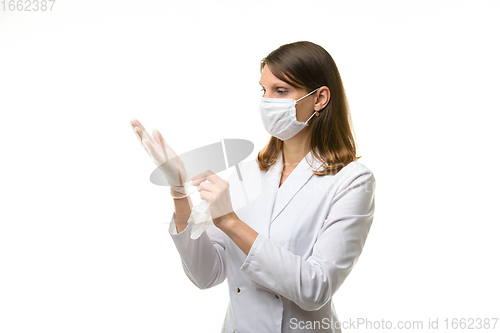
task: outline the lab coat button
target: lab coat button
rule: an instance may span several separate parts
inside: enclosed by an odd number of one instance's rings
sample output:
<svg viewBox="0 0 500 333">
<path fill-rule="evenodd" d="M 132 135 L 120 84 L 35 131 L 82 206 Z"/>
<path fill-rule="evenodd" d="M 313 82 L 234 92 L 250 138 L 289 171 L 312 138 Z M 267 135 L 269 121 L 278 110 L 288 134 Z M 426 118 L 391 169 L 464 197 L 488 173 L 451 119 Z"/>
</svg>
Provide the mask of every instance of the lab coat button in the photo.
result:
<svg viewBox="0 0 500 333">
<path fill-rule="evenodd" d="M 236 289 L 237 293 L 240 293 L 240 288 L 239 287 Z"/>
<path fill-rule="evenodd" d="M 276 293 L 275 296 L 275 297 L 279 299 L 279 297 Z"/>
</svg>

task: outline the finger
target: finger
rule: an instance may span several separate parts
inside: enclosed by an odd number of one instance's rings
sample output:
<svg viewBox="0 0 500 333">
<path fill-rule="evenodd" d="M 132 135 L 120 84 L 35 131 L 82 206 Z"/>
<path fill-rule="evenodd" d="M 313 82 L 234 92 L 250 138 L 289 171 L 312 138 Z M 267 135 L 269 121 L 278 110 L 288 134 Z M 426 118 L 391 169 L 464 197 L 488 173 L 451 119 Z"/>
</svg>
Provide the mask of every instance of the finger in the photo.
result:
<svg viewBox="0 0 500 333">
<path fill-rule="evenodd" d="M 150 143 L 152 149 L 156 144 L 156 141 L 151 138 L 148 134 L 148 133 L 139 128 L 136 128 L 137 132 L 138 132 L 141 139 L 141 141 L 144 145 L 144 140 L 148 140 L 149 144 Z"/>
<path fill-rule="evenodd" d="M 134 125 L 134 126 L 138 127 L 144 131 L 145 131 L 145 130 L 144 126 L 140 123 L 140 121 L 133 117 L 132 117 L 131 121 Z"/>
<path fill-rule="evenodd" d="M 137 138 L 140 142 L 142 141 L 140 136 L 139 135 L 138 131 L 137 133 L 137 128 L 135 127 L 134 126 L 133 130 Z"/>
<path fill-rule="evenodd" d="M 144 136 L 143 135 L 142 144 L 143 146 L 148 153 L 151 157 L 155 156 L 154 153 L 154 148 L 152 143 L 149 139 Z"/>
<path fill-rule="evenodd" d="M 153 130 L 153 134 L 155 139 L 162 147 L 167 153 L 169 156 L 176 157 L 178 156 L 172 149 L 168 144 L 166 140 L 159 130 L 158 131 L 155 127 Z"/>
<path fill-rule="evenodd" d="M 135 127 L 135 130 L 137 133 L 141 142 L 142 142 L 143 138 L 144 137 L 145 137 L 144 131 L 138 127 Z"/>
<path fill-rule="evenodd" d="M 206 180 L 206 178 L 202 178 L 198 179 L 192 180 L 191 185 L 195 186 L 199 186 L 200 184 Z"/>
<path fill-rule="evenodd" d="M 207 171 L 203 173 L 192 178 L 193 182 L 192 184 L 194 185 L 196 184 L 197 185 L 206 180 L 207 180 L 211 183 L 215 184 L 220 183 L 220 181 L 223 179 L 211 171 L 209 170 L 207 170 Z"/>
<path fill-rule="evenodd" d="M 205 175 L 204 173 L 200 174 L 199 174 L 191 178 L 192 182 L 191 184 L 194 186 L 197 186 L 202 182 L 206 180 Z"/>
<path fill-rule="evenodd" d="M 166 148 L 168 146 L 165 139 L 161 133 L 157 130 L 156 130 L 158 137 L 160 141 L 159 141 L 161 145 L 161 146 Z"/>
<path fill-rule="evenodd" d="M 141 141 L 141 139 L 137 131 L 138 127 L 131 121 L 130 123 L 133 130 L 137 137 L 138 137 L 139 141 Z"/>
<path fill-rule="evenodd" d="M 130 121 L 132 128 L 137 128 L 143 131 L 145 131 L 144 125 L 143 127 L 142 125 L 137 119 L 133 118 Z"/>
<path fill-rule="evenodd" d="M 200 191 L 200 196 L 202 200 L 205 200 L 210 203 L 210 202 L 214 201 L 211 199 L 213 198 L 213 194 L 211 192 L 203 191 L 201 193 Z"/>
<path fill-rule="evenodd" d="M 217 184 L 221 182 L 222 178 L 221 178 L 216 174 L 209 170 L 208 169 L 205 173 L 205 175 L 208 181 L 214 184 Z"/>
<path fill-rule="evenodd" d="M 146 148 L 144 144 L 140 134 L 139 133 L 140 129 L 136 127 L 134 127 L 134 132 L 139 141 L 148 154 L 150 154 L 150 152 Z"/>
<path fill-rule="evenodd" d="M 153 141 L 149 138 L 148 137 L 145 132 L 141 129 L 137 127 L 135 129 L 139 136 L 140 140 L 144 147 L 146 145 L 146 141 L 150 147 L 151 148 L 153 148 L 153 145 L 154 141 Z"/>
<path fill-rule="evenodd" d="M 136 119 L 132 117 L 130 121 L 130 123 L 132 127 L 133 128 L 137 126 L 135 120 Z"/>
<path fill-rule="evenodd" d="M 200 183 L 198 187 L 199 187 L 199 191 L 201 191 L 214 192 L 215 186 L 216 185 L 207 182 L 204 182 Z"/>
<path fill-rule="evenodd" d="M 139 131 L 141 138 L 144 136 L 145 136 L 151 141 L 153 141 L 153 139 L 143 125 L 138 120 L 134 118 L 133 121 L 133 123 L 142 131 Z M 143 132 L 144 134 L 144 135 L 142 134 Z"/>
<path fill-rule="evenodd" d="M 152 136 L 155 141 L 163 148 L 163 145 L 161 139 L 159 135 L 159 131 L 155 128 L 153 128 L 152 131 Z"/>
<path fill-rule="evenodd" d="M 163 156 L 166 161 L 170 160 L 171 158 L 165 148 L 166 148 L 163 144 L 160 136 L 162 136 L 156 128 L 153 128 L 152 133 L 153 140 L 162 148 L 161 151 L 162 156 Z"/>
</svg>

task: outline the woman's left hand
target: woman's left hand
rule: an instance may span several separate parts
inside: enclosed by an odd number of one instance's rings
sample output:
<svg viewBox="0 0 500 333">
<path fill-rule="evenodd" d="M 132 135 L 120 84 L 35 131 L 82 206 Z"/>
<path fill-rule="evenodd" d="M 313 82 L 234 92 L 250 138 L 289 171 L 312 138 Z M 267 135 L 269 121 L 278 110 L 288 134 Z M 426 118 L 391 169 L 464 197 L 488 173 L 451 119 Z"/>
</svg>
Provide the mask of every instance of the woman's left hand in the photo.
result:
<svg viewBox="0 0 500 333">
<path fill-rule="evenodd" d="M 229 182 L 223 179 L 216 174 L 209 170 L 192 178 L 192 186 L 199 186 L 199 189 L 201 198 L 207 200 L 214 225 L 221 229 L 223 224 L 231 219 L 235 214 L 232 207 L 229 188 Z"/>
</svg>

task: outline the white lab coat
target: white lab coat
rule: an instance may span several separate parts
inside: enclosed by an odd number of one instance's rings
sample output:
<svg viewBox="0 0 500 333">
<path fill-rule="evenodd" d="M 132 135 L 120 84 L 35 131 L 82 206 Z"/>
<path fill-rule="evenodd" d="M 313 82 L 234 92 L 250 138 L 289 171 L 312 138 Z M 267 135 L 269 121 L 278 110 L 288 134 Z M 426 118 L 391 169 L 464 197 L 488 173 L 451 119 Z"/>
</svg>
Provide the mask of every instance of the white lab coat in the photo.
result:
<svg viewBox="0 0 500 333">
<path fill-rule="evenodd" d="M 180 255 L 183 268 L 189 279 L 201 289 L 213 287 L 223 282 L 227 277 L 230 299 L 222 329 L 222 333 L 321 332 L 341 332 L 342 322 L 334 324 L 338 319 L 331 298 L 342 284 L 354 266 L 361 253 L 373 220 L 375 179 L 373 173 L 362 164 L 356 161 L 350 163 L 335 175 L 318 176 L 313 174 L 308 160 L 316 170 L 320 165 L 319 161 L 313 160 L 311 150 L 290 174 L 283 184 L 279 187 L 283 162 L 281 154 L 274 167 L 267 171 L 260 171 L 257 162 L 252 160 L 240 164 L 243 185 L 235 171 L 228 179 L 233 209 L 239 218 L 259 233 L 247 256 L 226 234 L 212 224 L 197 240 L 190 239 L 192 225 L 188 225 L 181 233 L 177 233 L 173 213 L 170 221 L 169 232 Z"/>
</svg>

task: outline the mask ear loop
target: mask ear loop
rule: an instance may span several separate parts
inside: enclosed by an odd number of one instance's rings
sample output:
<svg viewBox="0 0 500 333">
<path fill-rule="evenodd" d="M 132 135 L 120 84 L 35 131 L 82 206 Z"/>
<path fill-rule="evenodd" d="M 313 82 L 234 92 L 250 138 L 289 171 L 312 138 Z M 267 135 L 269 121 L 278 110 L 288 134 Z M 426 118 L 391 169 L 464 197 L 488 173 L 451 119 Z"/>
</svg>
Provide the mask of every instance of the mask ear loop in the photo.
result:
<svg viewBox="0 0 500 333">
<path fill-rule="evenodd" d="M 296 103 L 301 100 L 317 91 L 320 88 L 317 88 L 308 94 L 304 96 L 298 100 L 297 99 Z M 311 118 L 317 113 L 316 109 L 314 112 L 305 123 L 306 126 L 309 126 L 308 123 Z"/>
<path fill-rule="evenodd" d="M 298 102 L 308 96 L 317 91 L 319 88 L 316 88 L 316 89 L 308 94 L 297 100 L 295 101 Z"/>
<path fill-rule="evenodd" d="M 308 124 L 308 122 L 317 112 L 315 109 L 314 112 L 310 117 L 305 123 L 306 126 L 310 126 Z"/>
</svg>

